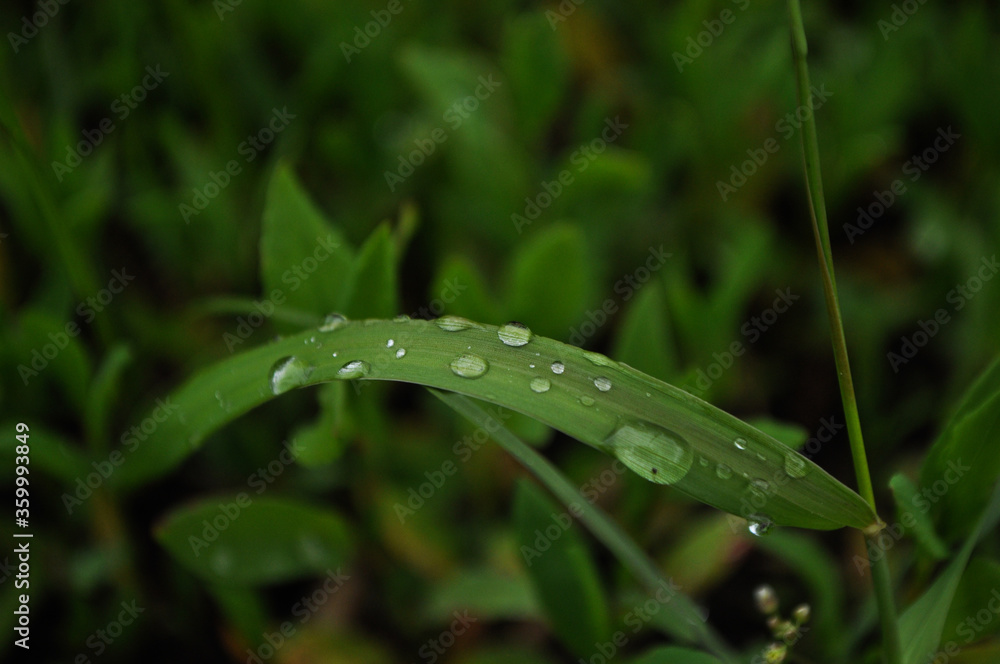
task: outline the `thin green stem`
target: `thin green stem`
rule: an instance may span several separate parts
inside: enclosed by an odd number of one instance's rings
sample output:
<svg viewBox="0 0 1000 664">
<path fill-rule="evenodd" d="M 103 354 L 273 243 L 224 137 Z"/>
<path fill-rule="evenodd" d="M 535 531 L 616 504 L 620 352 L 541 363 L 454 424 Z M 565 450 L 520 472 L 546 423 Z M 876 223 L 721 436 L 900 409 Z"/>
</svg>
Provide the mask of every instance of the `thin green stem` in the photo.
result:
<svg viewBox="0 0 1000 664">
<path fill-rule="evenodd" d="M 799 0 L 788 0 L 792 47 L 799 103 L 807 109 L 802 129 L 802 147 L 811 217 L 829 321 L 841 396 L 844 408 L 852 457 L 860 493 L 877 513 L 873 488 L 864 444 L 835 281 L 832 255 L 822 182 L 817 135 L 807 61 L 808 50 Z M 884 555 L 870 556 L 873 586 L 883 635 L 883 655 L 887 664 L 902 664 L 902 652 L 888 560 Z M 877 535 L 877 528 L 864 532 L 867 540 Z M 869 551 L 879 551 L 878 547 L 868 546 Z"/>
</svg>

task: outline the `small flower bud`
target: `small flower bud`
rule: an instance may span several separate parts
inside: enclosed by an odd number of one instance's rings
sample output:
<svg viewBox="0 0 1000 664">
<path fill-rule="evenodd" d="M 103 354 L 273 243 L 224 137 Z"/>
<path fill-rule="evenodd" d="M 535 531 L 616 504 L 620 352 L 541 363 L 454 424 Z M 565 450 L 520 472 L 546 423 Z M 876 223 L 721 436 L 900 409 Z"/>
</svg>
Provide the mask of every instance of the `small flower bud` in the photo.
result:
<svg viewBox="0 0 1000 664">
<path fill-rule="evenodd" d="M 762 614 L 769 615 L 774 614 L 778 609 L 778 600 L 774 589 L 768 585 L 760 585 L 754 592 L 754 596 L 757 607 Z"/>
<path fill-rule="evenodd" d="M 793 619 L 797 625 L 801 625 L 809 621 L 811 610 L 809 604 L 802 604 L 793 611 Z"/>
<path fill-rule="evenodd" d="M 771 643 L 764 651 L 764 661 L 768 664 L 781 664 L 785 659 L 787 655 L 787 646 L 783 644 Z"/>
</svg>

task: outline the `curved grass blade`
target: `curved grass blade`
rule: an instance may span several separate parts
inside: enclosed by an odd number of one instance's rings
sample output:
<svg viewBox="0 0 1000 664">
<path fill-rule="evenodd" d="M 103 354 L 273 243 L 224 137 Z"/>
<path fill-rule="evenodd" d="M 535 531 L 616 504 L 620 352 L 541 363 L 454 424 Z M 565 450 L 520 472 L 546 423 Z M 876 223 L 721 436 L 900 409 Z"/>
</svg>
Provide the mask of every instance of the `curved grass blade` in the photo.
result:
<svg viewBox="0 0 1000 664">
<path fill-rule="evenodd" d="M 500 328 L 450 316 L 431 321 L 405 319 L 349 321 L 334 317 L 324 326 L 230 358 L 198 374 L 170 397 L 177 415 L 163 422 L 113 477 L 121 485 L 132 485 L 163 474 L 193 452 L 208 434 L 256 406 L 292 388 L 340 379 L 399 380 L 472 396 L 521 412 L 617 458 L 646 480 L 669 485 L 699 501 L 748 519 L 757 535 L 773 524 L 816 529 L 867 528 L 878 521 L 865 500 L 806 458 L 740 420 L 679 389 L 607 357 L 530 333 L 524 326 L 506 325 Z"/>
</svg>

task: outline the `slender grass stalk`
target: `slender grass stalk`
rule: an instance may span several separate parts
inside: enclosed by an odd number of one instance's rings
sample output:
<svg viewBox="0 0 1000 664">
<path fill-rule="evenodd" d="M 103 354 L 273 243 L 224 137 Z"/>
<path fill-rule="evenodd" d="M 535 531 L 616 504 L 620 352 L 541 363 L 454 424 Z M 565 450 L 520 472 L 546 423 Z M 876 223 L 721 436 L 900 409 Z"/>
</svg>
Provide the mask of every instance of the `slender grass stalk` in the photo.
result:
<svg viewBox="0 0 1000 664">
<path fill-rule="evenodd" d="M 655 593 L 669 583 L 656 565 L 631 538 L 626 535 L 606 514 L 586 500 L 572 484 L 545 458 L 502 426 L 491 432 L 491 437 L 539 479 L 567 506 L 574 505 L 580 509 L 579 519 L 636 577 L 650 592 Z M 696 606 L 684 594 L 674 594 L 664 608 L 676 619 L 684 622 L 702 646 L 727 663 L 735 661 L 733 654 L 724 641 L 705 620 Z M 430 389 L 431 393 L 443 401 L 461 415 L 478 426 L 488 425 L 491 417 L 469 398 L 459 394 Z"/>
<path fill-rule="evenodd" d="M 840 391 L 844 408 L 852 457 L 860 494 L 877 513 L 875 499 L 863 439 L 834 276 L 832 255 L 822 182 L 818 144 L 807 62 L 808 51 L 799 0 L 788 0 L 792 47 L 799 103 L 809 109 L 802 130 L 803 155 L 811 217 L 829 320 Z M 870 556 L 873 586 L 883 634 L 883 657 L 888 664 L 902 664 L 902 652 L 889 568 L 886 556 Z M 869 546 L 877 533 L 865 531 Z M 878 547 L 868 546 L 868 551 L 877 551 Z"/>
</svg>

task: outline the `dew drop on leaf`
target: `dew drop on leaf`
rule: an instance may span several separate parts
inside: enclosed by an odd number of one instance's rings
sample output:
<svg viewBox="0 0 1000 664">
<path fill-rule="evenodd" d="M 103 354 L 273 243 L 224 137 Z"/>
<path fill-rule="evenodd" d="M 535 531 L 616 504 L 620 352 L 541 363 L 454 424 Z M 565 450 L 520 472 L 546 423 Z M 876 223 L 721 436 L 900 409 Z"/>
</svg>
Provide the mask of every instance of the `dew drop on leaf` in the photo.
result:
<svg viewBox="0 0 1000 664">
<path fill-rule="evenodd" d="M 785 470 L 788 475 L 793 478 L 802 478 L 808 473 L 809 467 L 807 461 L 799 455 L 792 453 L 788 453 L 785 458 Z"/>
<path fill-rule="evenodd" d="M 406 350 L 403 348 L 399 348 L 395 353 L 395 355 L 396 359 L 400 359 L 406 355 Z"/>
<path fill-rule="evenodd" d="M 542 393 L 546 392 L 550 389 L 551 385 L 550 381 L 546 378 L 536 377 L 530 381 L 530 389 L 536 393 Z"/>
<path fill-rule="evenodd" d="M 594 383 L 595 387 L 602 392 L 606 392 L 611 389 L 612 385 L 611 381 L 607 378 L 602 376 L 594 379 Z"/>
<path fill-rule="evenodd" d="M 741 450 L 745 450 L 747 446 L 747 439 L 740 437 L 735 439 L 734 444 L 736 448 Z"/>
<path fill-rule="evenodd" d="M 345 364 L 337 371 L 337 377 L 343 379 L 354 379 L 366 376 L 370 373 L 370 366 L 367 362 L 360 360 L 355 360 Z"/>
<path fill-rule="evenodd" d="M 294 356 L 290 356 L 278 360 L 271 368 L 269 377 L 270 387 L 273 394 L 278 395 L 305 384 L 313 372 L 313 368 Z"/>
<path fill-rule="evenodd" d="M 694 454 L 688 442 L 678 434 L 648 422 L 633 421 L 622 424 L 605 440 L 605 444 L 610 448 L 610 452 L 635 472 L 649 481 L 661 484 L 673 484 L 686 476 L 694 461 Z"/>
<path fill-rule="evenodd" d="M 498 331 L 498 337 L 505 345 L 517 347 L 524 346 L 530 341 L 533 336 L 531 330 L 523 324 L 515 321 L 511 321 L 500 327 Z"/>
<path fill-rule="evenodd" d="M 731 468 L 725 464 L 719 463 L 716 468 L 716 475 L 721 479 L 731 479 L 733 472 Z"/>
<path fill-rule="evenodd" d="M 390 338 L 390 339 L 387 340 L 386 345 L 387 348 L 390 348 L 394 346 L 395 342 L 394 340 Z"/>
<path fill-rule="evenodd" d="M 551 371 L 555 374 L 563 374 L 565 369 L 564 364 L 558 361 L 556 361 L 551 364 Z"/>
<path fill-rule="evenodd" d="M 761 515 L 750 515 L 748 518 L 748 528 L 750 533 L 759 537 L 765 536 L 770 530 L 772 526 L 772 522 L 768 517 Z"/>
<path fill-rule="evenodd" d="M 318 330 L 321 332 L 332 332 L 348 323 L 348 319 L 343 315 L 338 313 L 332 313 L 327 315 L 323 323 Z"/>
<path fill-rule="evenodd" d="M 489 366 L 487 361 L 477 355 L 466 353 L 456 358 L 450 363 L 450 367 L 453 373 L 464 378 L 479 378 L 487 372 Z"/>
<path fill-rule="evenodd" d="M 438 318 L 434 321 L 437 326 L 444 331 L 453 332 L 465 330 L 472 328 L 480 328 L 480 326 L 472 321 L 462 317 L 450 315 L 446 315 Z"/>
</svg>

